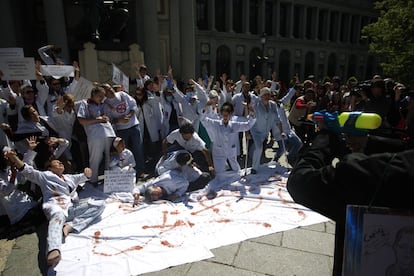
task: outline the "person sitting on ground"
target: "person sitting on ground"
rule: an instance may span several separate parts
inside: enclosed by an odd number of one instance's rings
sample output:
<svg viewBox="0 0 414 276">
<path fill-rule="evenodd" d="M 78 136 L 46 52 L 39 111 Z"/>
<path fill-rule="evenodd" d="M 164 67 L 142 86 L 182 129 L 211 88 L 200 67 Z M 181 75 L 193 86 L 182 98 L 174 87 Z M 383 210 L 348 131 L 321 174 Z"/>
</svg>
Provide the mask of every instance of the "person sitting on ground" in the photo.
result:
<svg viewBox="0 0 414 276">
<path fill-rule="evenodd" d="M 0 217 L 4 217 L 2 225 L 6 227 L 10 235 L 15 235 L 8 227 L 15 226 L 19 227 L 20 222 L 29 221 L 38 225 L 43 221 L 43 215 L 41 209 L 39 208 L 39 203 L 27 194 L 18 188 L 17 170 L 4 155 L 13 149 L 6 146 L 3 146 L 0 151 Z M 22 229 L 13 228 L 14 232 L 21 230 Z M 25 159 L 25 161 L 30 162 Z"/>
<path fill-rule="evenodd" d="M 125 145 L 124 140 L 120 137 L 116 137 L 113 142 L 112 144 L 111 153 L 111 158 L 109 166 L 109 170 L 128 171 L 133 170 L 135 166 L 135 161 L 134 156 L 130 150 L 125 147 Z"/>
<path fill-rule="evenodd" d="M 61 258 L 61 251 L 62 237 L 68 236 L 70 232 L 79 232 L 86 228 L 100 216 L 104 209 L 104 205 L 97 202 L 93 203 L 89 201 L 85 201 L 79 202 L 77 191 L 78 185 L 84 182 L 91 177 L 92 173 L 91 168 L 85 168 L 83 173 L 77 174 L 63 174 L 65 167 L 59 160 L 51 160 L 47 166 L 47 171 L 40 171 L 35 169 L 18 158 L 14 151 L 9 151 L 4 154 L 9 160 L 26 179 L 35 183 L 40 186 L 43 196 L 43 210 L 49 222 L 47 240 L 47 265 L 53 267 L 57 265 Z"/>
<path fill-rule="evenodd" d="M 179 151 L 169 152 L 164 158 L 164 156 L 160 159 L 156 166 L 156 170 L 159 176 L 170 170 L 176 169 L 180 169 L 183 173 L 185 177 L 189 182 L 189 186 L 187 191 L 192 191 L 204 188 L 208 183 L 211 179 L 209 173 L 203 172 L 198 168 L 194 165 L 192 155 L 188 151 L 184 150 L 177 150 Z"/>
<path fill-rule="evenodd" d="M 184 123 L 180 128 L 173 131 L 163 140 L 162 145 L 163 156 L 166 157 L 168 152 L 183 149 L 191 153 L 191 154 L 194 159 L 194 161 L 201 170 L 202 171 L 213 173 L 214 169 L 210 155 L 210 153 L 205 147 L 205 143 L 199 136 L 195 131 L 193 125 L 190 123 Z"/>
</svg>

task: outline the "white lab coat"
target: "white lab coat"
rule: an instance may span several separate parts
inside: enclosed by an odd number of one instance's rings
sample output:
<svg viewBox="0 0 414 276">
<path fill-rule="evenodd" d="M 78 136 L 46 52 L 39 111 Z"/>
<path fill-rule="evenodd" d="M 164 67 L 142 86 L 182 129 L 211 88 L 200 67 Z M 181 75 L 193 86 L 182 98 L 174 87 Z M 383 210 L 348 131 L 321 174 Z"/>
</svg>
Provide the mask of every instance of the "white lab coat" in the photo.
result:
<svg viewBox="0 0 414 276">
<path fill-rule="evenodd" d="M 239 171 L 240 167 L 237 161 L 237 145 L 239 132 L 248 131 L 253 126 L 257 119 L 249 117 L 245 118 L 241 117 L 232 117 L 226 126 L 221 119 L 217 119 L 211 115 L 204 115 L 201 116 L 201 121 L 206 129 L 212 142 L 212 155 L 216 174 L 217 173 L 221 173 L 225 171 L 226 165 L 226 161 L 228 160 L 233 171 Z"/>
</svg>

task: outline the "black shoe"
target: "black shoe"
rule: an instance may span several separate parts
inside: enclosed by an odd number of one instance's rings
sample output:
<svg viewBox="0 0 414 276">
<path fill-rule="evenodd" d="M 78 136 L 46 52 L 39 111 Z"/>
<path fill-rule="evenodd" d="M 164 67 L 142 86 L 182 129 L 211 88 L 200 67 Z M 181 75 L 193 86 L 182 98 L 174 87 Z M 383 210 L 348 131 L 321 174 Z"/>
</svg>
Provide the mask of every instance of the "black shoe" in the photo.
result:
<svg viewBox="0 0 414 276">
<path fill-rule="evenodd" d="M 257 171 L 255 169 L 251 169 L 250 173 L 253 174 L 257 174 Z"/>
</svg>

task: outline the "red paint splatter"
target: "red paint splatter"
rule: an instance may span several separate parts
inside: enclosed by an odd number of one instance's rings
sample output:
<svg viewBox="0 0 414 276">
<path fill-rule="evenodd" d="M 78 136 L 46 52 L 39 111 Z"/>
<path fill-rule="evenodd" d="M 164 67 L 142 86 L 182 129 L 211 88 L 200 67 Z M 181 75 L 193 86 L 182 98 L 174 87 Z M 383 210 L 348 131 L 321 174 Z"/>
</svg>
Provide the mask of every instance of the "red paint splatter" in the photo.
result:
<svg viewBox="0 0 414 276">
<path fill-rule="evenodd" d="M 170 214 L 175 215 L 177 215 L 181 213 L 177 210 L 170 212 Z"/>
<path fill-rule="evenodd" d="M 218 219 L 220 220 L 216 220 L 215 222 L 222 223 L 228 223 L 232 221 L 231 219 Z"/>
<path fill-rule="evenodd" d="M 297 211 L 299 215 L 300 216 L 304 219 L 302 220 L 306 219 L 307 216 L 306 215 L 302 210 L 297 210 Z"/>
<path fill-rule="evenodd" d="M 95 245 L 94 245 L 92 250 L 93 254 L 94 254 L 102 256 L 114 256 L 118 255 L 132 251 L 137 251 L 142 249 L 143 247 L 138 245 L 130 247 L 124 250 L 122 250 L 118 252 L 110 254 L 110 253 L 101 252 L 97 252 L 96 249 L 97 244 L 100 243 L 101 237 L 101 233 L 100 231 L 96 231 L 93 236 Z"/>
<path fill-rule="evenodd" d="M 161 244 L 168 247 L 173 248 L 174 247 L 176 247 L 168 242 L 169 241 L 163 240 L 165 241 L 161 241 Z"/>
<path fill-rule="evenodd" d="M 267 223 L 263 223 L 263 226 L 267 228 L 270 228 L 271 226 L 271 224 Z"/>
<path fill-rule="evenodd" d="M 282 190 L 280 187 L 278 190 L 278 195 L 282 202 L 282 204 L 284 204 L 288 205 L 288 201 L 285 199 L 284 199 L 283 195 Z"/>
</svg>

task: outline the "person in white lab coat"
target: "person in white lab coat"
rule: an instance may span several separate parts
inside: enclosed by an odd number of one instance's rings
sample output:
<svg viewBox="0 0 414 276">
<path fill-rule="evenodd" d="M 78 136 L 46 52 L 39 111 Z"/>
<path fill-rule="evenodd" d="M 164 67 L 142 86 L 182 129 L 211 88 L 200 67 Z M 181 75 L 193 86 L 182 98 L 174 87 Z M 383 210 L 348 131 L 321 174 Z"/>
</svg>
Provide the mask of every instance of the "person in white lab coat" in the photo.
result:
<svg viewBox="0 0 414 276">
<path fill-rule="evenodd" d="M 239 172 L 240 167 L 237 161 L 237 143 L 239 132 L 250 130 L 256 121 L 254 113 L 252 110 L 247 118 L 236 117 L 232 117 L 234 109 L 232 104 L 227 102 L 222 105 L 220 112 L 220 118 L 218 118 L 214 115 L 210 115 L 205 113 L 201 116 L 201 121 L 205 127 L 212 141 L 212 155 L 215 172 L 217 176 L 225 171 L 227 163 L 232 171 Z"/>
<path fill-rule="evenodd" d="M 256 117 L 256 122 L 253 126 L 250 131 L 253 138 L 254 144 L 252 166 L 251 173 L 256 174 L 258 169 L 260 165 L 260 161 L 263 151 L 263 143 L 268 136 L 270 131 L 274 125 L 277 125 L 283 134 L 282 128 L 277 109 L 276 103 L 270 100 L 270 88 L 265 87 L 260 90 L 260 100 L 253 105 Z"/>
</svg>

